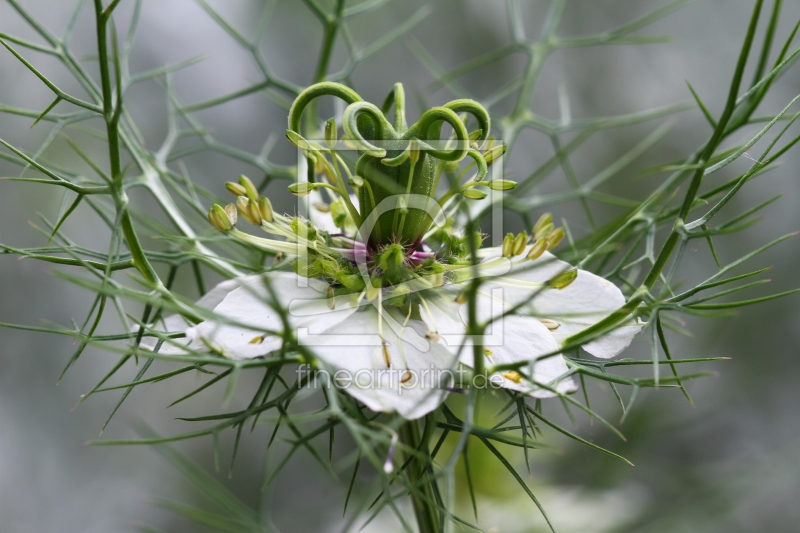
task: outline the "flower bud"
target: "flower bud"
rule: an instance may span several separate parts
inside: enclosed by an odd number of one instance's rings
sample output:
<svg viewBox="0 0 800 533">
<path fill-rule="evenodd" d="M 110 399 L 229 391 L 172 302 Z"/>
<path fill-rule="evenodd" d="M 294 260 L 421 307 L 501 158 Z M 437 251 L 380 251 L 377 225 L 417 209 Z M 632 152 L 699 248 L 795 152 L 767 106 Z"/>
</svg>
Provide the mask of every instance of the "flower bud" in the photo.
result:
<svg viewBox="0 0 800 533">
<path fill-rule="evenodd" d="M 244 187 L 236 183 L 232 182 L 226 182 L 225 186 L 227 190 L 236 196 L 246 196 L 247 192 Z"/>
<path fill-rule="evenodd" d="M 491 164 L 496 160 L 503 156 L 507 149 L 507 145 L 501 144 L 502 145 L 497 145 L 483 153 L 487 166 Z"/>
<path fill-rule="evenodd" d="M 258 222 L 253 222 L 254 219 L 250 216 L 250 199 L 245 196 L 240 196 L 236 198 L 236 207 L 238 212 L 241 213 L 243 218 L 247 221 L 252 224 L 261 224 L 261 213 L 258 214 Z"/>
<path fill-rule="evenodd" d="M 288 188 L 289 191 L 296 196 L 306 196 L 319 187 L 319 185 L 315 183 L 309 182 L 299 182 L 291 185 Z"/>
<path fill-rule="evenodd" d="M 497 179 L 486 182 L 482 182 L 482 184 L 493 190 L 504 191 L 513 189 L 517 186 L 516 182 L 509 180 L 501 179 Z"/>
<path fill-rule="evenodd" d="M 236 205 L 243 218 L 253 225 L 261 225 L 261 214 L 257 203 L 251 199 L 240 195 L 237 199 Z"/>
<path fill-rule="evenodd" d="M 513 252 L 515 236 L 511 233 L 508 233 L 504 238 L 502 245 L 501 252 L 503 257 L 513 257 Z"/>
<path fill-rule="evenodd" d="M 337 125 L 335 119 L 331 118 L 326 121 L 324 133 L 326 142 L 329 148 L 333 148 L 337 140 Z"/>
<path fill-rule="evenodd" d="M 233 225 L 231 223 L 225 210 L 217 204 L 215 204 L 208 210 L 208 218 L 213 227 L 219 231 L 224 232 L 230 231 Z"/>
<path fill-rule="evenodd" d="M 487 197 L 487 193 L 474 189 L 470 188 L 463 191 L 462 193 L 465 198 L 475 200 L 479 200 L 483 199 Z"/>
<path fill-rule="evenodd" d="M 577 277 L 578 273 L 577 269 L 572 269 L 561 273 L 554 276 L 545 283 L 550 287 L 557 289 L 563 289 L 570 285 Z"/>
<path fill-rule="evenodd" d="M 224 210 L 226 214 L 231 225 L 234 226 L 236 225 L 238 218 L 238 212 L 236 206 L 233 204 L 229 204 L 225 206 Z"/>
<path fill-rule="evenodd" d="M 550 234 L 547 238 L 547 250 L 551 250 L 558 246 L 565 236 L 565 232 L 563 228 L 558 228 Z"/>
<path fill-rule="evenodd" d="M 269 199 L 265 197 L 260 197 L 258 200 L 258 205 L 261 216 L 262 219 L 267 222 L 272 222 L 274 219 L 273 209 L 271 203 Z"/>
<path fill-rule="evenodd" d="M 539 218 L 535 224 L 532 230 L 533 234 L 536 235 L 542 227 L 553 222 L 551 213 L 543 213 Z"/>
<path fill-rule="evenodd" d="M 527 232 L 522 232 L 513 239 L 511 252 L 513 256 L 516 256 L 522 254 L 527 244 L 529 238 Z"/>
<path fill-rule="evenodd" d="M 527 259 L 533 260 L 538 259 L 548 248 L 548 243 L 547 239 L 539 239 L 534 242 L 529 251 L 527 255 Z"/>
<path fill-rule="evenodd" d="M 534 239 L 546 239 L 554 230 L 554 226 L 552 222 L 539 227 L 534 233 Z"/>
<path fill-rule="evenodd" d="M 247 176 L 241 175 L 239 179 L 239 183 L 242 188 L 246 191 L 245 195 L 253 201 L 257 201 L 259 196 L 257 189 L 253 183 Z"/>
<path fill-rule="evenodd" d="M 310 143 L 299 134 L 291 130 L 286 130 L 286 135 L 288 140 L 297 147 L 303 150 L 309 150 L 313 148 Z"/>
</svg>

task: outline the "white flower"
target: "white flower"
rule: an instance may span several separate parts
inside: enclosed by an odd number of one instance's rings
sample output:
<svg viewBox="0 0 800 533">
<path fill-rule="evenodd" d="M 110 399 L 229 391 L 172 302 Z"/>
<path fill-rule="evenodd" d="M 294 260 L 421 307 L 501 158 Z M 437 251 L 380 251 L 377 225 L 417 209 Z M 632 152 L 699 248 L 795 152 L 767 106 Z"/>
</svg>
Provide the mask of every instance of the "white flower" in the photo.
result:
<svg viewBox="0 0 800 533">
<path fill-rule="evenodd" d="M 197 303 L 213 309 L 216 317 L 186 329 L 190 349 L 210 349 L 225 357 L 238 360 L 266 356 L 280 349 L 284 342 L 284 319 L 296 340 L 313 354 L 320 369 L 373 411 L 396 412 L 407 419 L 418 418 L 435 409 L 446 398 L 460 365 L 473 365 L 472 341 L 465 335 L 467 307 L 456 302 L 456 295 L 466 286 L 462 275 L 438 288 L 428 288 L 413 294 L 419 305 L 409 306 L 406 314 L 382 301 L 383 292 L 374 290 L 370 302 L 366 292 L 332 297 L 327 282 L 275 271 L 262 276 L 251 276 L 223 282 Z M 548 253 L 531 262 L 524 253 L 516 258 L 502 257 L 500 248 L 481 250 L 480 276 L 485 278 L 477 299 L 480 320 L 496 319 L 485 335 L 486 367 L 519 362 L 527 363 L 518 371 L 493 372 L 489 386 L 500 386 L 541 398 L 577 390 L 563 356 L 558 353 L 564 339 L 593 324 L 624 304 L 623 296 L 615 284 L 580 269 L 576 279 L 564 289 L 550 288 L 545 282 L 572 267 Z M 632 321 L 609 333 L 582 346 L 588 353 L 601 358 L 613 357 L 627 347 L 641 327 Z M 165 327 L 168 331 L 183 327 L 182 319 L 167 317 Z M 284 318 L 276 309 L 288 309 Z"/>
</svg>

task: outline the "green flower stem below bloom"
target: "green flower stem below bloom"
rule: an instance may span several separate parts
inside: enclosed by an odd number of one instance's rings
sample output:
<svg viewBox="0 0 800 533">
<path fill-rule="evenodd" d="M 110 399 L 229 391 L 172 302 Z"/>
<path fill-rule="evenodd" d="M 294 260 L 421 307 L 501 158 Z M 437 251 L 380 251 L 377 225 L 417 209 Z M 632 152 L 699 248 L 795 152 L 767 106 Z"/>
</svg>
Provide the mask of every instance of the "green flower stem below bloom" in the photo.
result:
<svg viewBox="0 0 800 533">
<path fill-rule="evenodd" d="M 421 430 L 419 420 L 412 420 L 405 423 L 399 430 L 400 440 L 407 448 L 406 456 L 411 459 L 405 471 L 410 484 L 410 496 L 412 500 L 412 504 L 420 533 L 441 533 L 439 515 L 437 510 L 431 482 L 431 476 L 432 470 L 428 459 L 429 451 L 425 433 Z"/>
</svg>

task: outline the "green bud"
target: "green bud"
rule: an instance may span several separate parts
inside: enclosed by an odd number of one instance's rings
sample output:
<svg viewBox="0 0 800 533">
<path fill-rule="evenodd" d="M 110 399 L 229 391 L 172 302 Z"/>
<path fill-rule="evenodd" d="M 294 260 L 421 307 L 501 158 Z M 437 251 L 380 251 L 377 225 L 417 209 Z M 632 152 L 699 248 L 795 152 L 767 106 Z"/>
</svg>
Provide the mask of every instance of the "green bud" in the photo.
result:
<svg viewBox="0 0 800 533">
<path fill-rule="evenodd" d="M 298 217 L 296 217 L 291 220 L 290 226 L 292 230 L 295 234 L 308 240 L 312 241 L 316 238 L 317 232 L 313 225 L 309 222 L 305 220 Z"/>
<path fill-rule="evenodd" d="M 497 179 L 486 182 L 481 182 L 482 185 L 484 185 L 493 190 L 504 191 L 513 189 L 517 186 L 516 182 L 509 180 L 501 179 Z"/>
<path fill-rule="evenodd" d="M 475 200 L 481 200 L 487 197 L 487 193 L 474 189 L 470 188 L 463 191 L 462 193 L 465 198 Z"/>
<path fill-rule="evenodd" d="M 578 273 L 578 269 L 572 269 L 565 272 L 563 272 L 554 276 L 545 283 L 550 287 L 557 289 L 563 289 L 570 285 L 577 277 Z"/>
<path fill-rule="evenodd" d="M 297 147 L 303 150 L 312 150 L 312 145 L 299 134 L 291 130 L 286 130 L 286 135 L 288 140 Z"/>
<path fill-rule="evenodd" d="M 563 228 L 558 228 L 550 234 L 547 238 L 547 250 L 551 250 L 558 246 L 565 236 L 565 232 Z"/>
<path fill-rule="evenodd" d="M 501 144 L 502 145 L 497 145 L 483 153 L 487 166 L 492 164 L 496 160 L 503 156 L 507 149 L 507 145 Z"/>
<path fill-rule="evenodd" d="M 231 225 L 234 226 L 236 225 L 238 218 L 238 212 L 236 206 L 233 204 L 229 204 L 225 206 L 224 210 L 226 214 Z"/>
<path fill-rule="evenodd" d="M 539 239 L 541 238 L 545 239 L 554 231 L 554 227 L 553 222 L 546 224 L 535 230 L 534 235 L 534 239 Z"/>
<path fill-rule="evenodd" d="M 289 186 L 288 189 L 291 193 L 297 196 L 306 196 L 319 187 L 319 184 L 314 183 L 310 182 L 298 182 L 300 183 L 295 183 Z"/>
<path fill-rule="evenodd" d="M 552 215 L 549 213 L 543 213 L 539 218 L 535 224 L 532 230 L 533 234 L 535 235 L 538 233 L 539 229 L 548 224 L 552 224 L 553 220 L 552 219 Z"/>
<path fill-rule="evenodd" d="M 244 187 L 236 183 L 232 182 L 226 182 L 225 186 L 227 190 L 236 196 L 246 196 L 247 192 Z"/>
<path fill-rule="evenodd" d="M 230 221 L 226 212 L 222 207 L 215 203 L 208 211 L 208 218 L 213 227 L 219 231 L 224 232 L 230 231 L 233 226 Z"/>
<path fill-rule="evenodd" d="M 243 196 L 239 196 L 236 201 L 236 205 L 243 218 L 253 225 L 261 226 L 261 214 L 257 202 L 249 198 Z"/>
<path fill-rule="evenodd" d="M 247 176 L 241 175 L 239 179 L 239 183 L 246 192 L 244 195 L 254 201 L 257 201 L 259 196 L 257 189 L 253 183 Z"/>
<path fill-rule="evenodd" d="M 337 140 L 337 125 L 335 119 L 331 118 L 326 121 L 324 132 L 326 142 L 329 148 L 333 148 Z"/>
<path fill-rule="evenodd" d="M 503 257 L 513 257 L 513 252 L 515 237 L 512 233 L 508 233 L 504 238 L 501 251 Z"/>
<path fill-rule="evenodd" d="M 265 197 L 260 197 L 258 200 L 258 205 L 261 216 L 264 221 L 269 222 L 273 222 L 274 218 L 273 208 L 269 199 Z"/>
<path fill-rule="evenodd" d="M 511 252 L 513 256 L 516 256 L 522 254 L 527 244 L 529 238 L 527 232 L 521 232 L 513 240 Z"/>
<path fill-rule="evenodd" d="M 360 188 L 364 185 L 364 181 L 362 177 L 357 175 L 353 175 L 349 177 L 348 182 L 350 186 L 356 189 Z"/>
<path fill-rule="evenodd" d="M 527 256 L 528 259 L 533 260 L 538 259 L 548 248 L 548 243 L 547 239 L 540 239 L 535 241 L 528 253 Z"/>
</svg>

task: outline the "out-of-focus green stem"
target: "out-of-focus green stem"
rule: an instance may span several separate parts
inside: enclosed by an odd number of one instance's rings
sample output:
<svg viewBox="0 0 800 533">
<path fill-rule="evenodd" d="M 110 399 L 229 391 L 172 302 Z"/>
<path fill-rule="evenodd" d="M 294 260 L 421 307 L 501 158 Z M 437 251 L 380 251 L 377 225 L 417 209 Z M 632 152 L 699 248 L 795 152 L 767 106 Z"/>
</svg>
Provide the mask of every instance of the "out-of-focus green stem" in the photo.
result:
<svg viewBox="0 0 800 533">
<path fill-rule="evenodd" d="M 107 10 L 103 8 L 102 0 L 95 0 L 97 43 L 101 82 L 102 96 L 103 117 L 106 123 L 109 151 L 109 157 L 111 173 L 111 193 L 117 212 L 120 216 L 120 226 L 131 255 L 134 266 L 155 289 L 163 286 L 155 270 L 146 256 L 133 226 L 132 218 L 128 209 L 128 199 L 123 186 L 123 177 L 121 167 L 119 124 L 122 98 L 121 94 L 117 94 L 117 103 L 115 107 L 112 95 L 111 74 L 109 66 L 107 24 L 112 11 L 117 2 L 112 3 Z M 123 91 L 122 87 L 118 86 L 116 91 Z"/>
<path fill-rule="evenodd" d="M 403 424 L 399 430 L 400 441 L 413 451 L 406 453 L 411 459 L 406 470 L 409 481 L 412 487 L 411 494 L 412 504 L 419 529 L 419 533 L 441 533 L 438 512 L 434 503 L 434 497 L 427 463 L 424 458 L 429 454 L 427 443 L 416 419 Z"/>
</svg>

